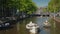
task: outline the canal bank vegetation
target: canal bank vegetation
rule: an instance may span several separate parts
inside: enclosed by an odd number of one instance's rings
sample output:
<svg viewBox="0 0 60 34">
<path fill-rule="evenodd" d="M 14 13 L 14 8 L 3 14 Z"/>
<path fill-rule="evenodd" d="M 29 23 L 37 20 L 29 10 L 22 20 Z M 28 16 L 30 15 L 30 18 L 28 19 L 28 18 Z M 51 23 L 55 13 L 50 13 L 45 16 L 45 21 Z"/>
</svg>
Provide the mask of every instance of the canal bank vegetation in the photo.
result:
<svg viewBox="0 0 60 34">
<path fill-rule="evenodd" d="M 48 4 L 48 10 L 51 12 L 56 12 L 60 11 L 60 0 L 50 0 L 50 2 Z"/>
<path fill-rule="evenodd" d="M 37 8 L 34 2 L 31 1 L 33 0 L 0 0 L 0 16 L 4 17 L 3 16 L 5 17 L 6 16 L 16 15 L 16 13 L 18 14 L 19 13 L 19 14 L 22 13 L 31 14 L 37 10 Z M 19 10 L 19 12 L 17 13 L 17 10 Z"/>
<path fill-rule="evenodd" d="M 10 19 L 11 18 L 21 18 L 19 19 L 24 18 L 30 16 L 30 14 L 34 13 L 37 9 L 37 7 L 33 1 L 31 0 L 0 0 L 0 19 L 2 17 L 6 18 L 6 17 Z"/>
<path fill-rule="evenodd" d="M 45 13 L 46 11 L 54 13 L 55 11 L 55 13 L 60 11 L 60 0 L 50 0 L 50 2 L 49 2 L 47 7 L 45 8 L 44 9 Z"/>
<path fill-rule="evenodd" d="M 29 17 L 33 13 L 37 10 L 37 7 L 35 4 L 32 0 L 0 0 L 0 21 L 4 22 L 1 25 L 6 22 L 7 23 L 8 22 L 10 25 L 12 23 L 14 24 L 16 22 L 17 23 L 17 21 L 25 19 L 25 18 Z M 1 19 L 3 19 L 5 22 L 2 21 Z M 8 19 L 8 21 L 6 21 L 6 19 Z M 15 22 L 13 23 L 13 22 Z M 5 18 L 6 18 L 6 19 Z M 5 19 L 5 20 L 4 19 Z"/>
</svg>

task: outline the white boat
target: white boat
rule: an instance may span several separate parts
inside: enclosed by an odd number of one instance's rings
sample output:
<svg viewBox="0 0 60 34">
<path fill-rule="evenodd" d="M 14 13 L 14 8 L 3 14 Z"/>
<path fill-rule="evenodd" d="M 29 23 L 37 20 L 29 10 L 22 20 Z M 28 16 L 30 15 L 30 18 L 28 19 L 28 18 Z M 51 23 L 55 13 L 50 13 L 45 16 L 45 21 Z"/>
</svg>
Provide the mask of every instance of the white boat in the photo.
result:
<svg viewBox="0 0 60 34">
<path fill-rule="evenodd" d="M 37 24 L 33 23 L 32 24 L 32 20 L 30 23 L 26 25 L 26 28 L 29 29 L 30 34 L 31 33 L 37 33 L 38 31 L 39 26 Z"/>
<path fill-rule="evenodd" d="M 50 27 L 51 25 L 46 19 L 46 22 L 44 22 L 44 27 Z"/>
<path fill-rule="evenodd" d="M 31 27 L 33 28 L 28 31 L 31 33 L 37 33 L 38 32 L 38 28 L 34 26 L 35 27 Z"/>
</svg>

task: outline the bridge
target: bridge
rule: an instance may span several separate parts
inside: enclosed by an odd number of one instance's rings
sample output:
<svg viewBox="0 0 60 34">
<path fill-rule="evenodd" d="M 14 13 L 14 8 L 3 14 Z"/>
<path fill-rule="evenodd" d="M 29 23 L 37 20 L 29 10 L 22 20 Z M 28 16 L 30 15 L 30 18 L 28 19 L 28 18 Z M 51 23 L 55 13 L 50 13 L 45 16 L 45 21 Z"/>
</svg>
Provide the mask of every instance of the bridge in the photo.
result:
<svg viewBox="0 0 60 34">
<path fill-rule="evenodd" d="M 33 14 L 31 15 L 36 16 L 50 16 L 50 13 L 48 12 L 43 12 L 43 10 L 38 10 Z"/>
</svg>

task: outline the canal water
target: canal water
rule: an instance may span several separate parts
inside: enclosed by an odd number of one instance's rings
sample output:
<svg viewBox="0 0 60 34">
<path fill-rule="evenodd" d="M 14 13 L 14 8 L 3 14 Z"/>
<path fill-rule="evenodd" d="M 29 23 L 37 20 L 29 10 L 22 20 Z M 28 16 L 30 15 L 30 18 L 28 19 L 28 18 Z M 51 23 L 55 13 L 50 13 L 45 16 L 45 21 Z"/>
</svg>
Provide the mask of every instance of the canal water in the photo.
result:
<svg viewBox="0 0 60 34">
<path fill-rule="evenodd" d="M 53 23 L 51 22 L 51 28 L 44 28 L 43 26 L 44 26 L 43 24 L 45 21 L 50 19 L 50 17 L 32 17 L 32 18 L 26 18 L 27 19 L 21 20 L 21 21 L 14 25 L 13 26 L 12 28 L 9 29 L 6 29 L 6 30 L 0 30 L 0 34 L 30 34 L 29 31 L 26 29 L 26 24 L 29 23 L 31 20 L 33 23 L 37 23 L 40 26 L 40 32 L 36 34 L 60 34 L 60 30 L 59 30 L 59 27 L 58 27 L 59 25 L 57 25 L 56 23 Z M 51 20 L 50 20 L 51 21 Z M 57 26 L 56 25 L 57 25 Z"/>
</svg>

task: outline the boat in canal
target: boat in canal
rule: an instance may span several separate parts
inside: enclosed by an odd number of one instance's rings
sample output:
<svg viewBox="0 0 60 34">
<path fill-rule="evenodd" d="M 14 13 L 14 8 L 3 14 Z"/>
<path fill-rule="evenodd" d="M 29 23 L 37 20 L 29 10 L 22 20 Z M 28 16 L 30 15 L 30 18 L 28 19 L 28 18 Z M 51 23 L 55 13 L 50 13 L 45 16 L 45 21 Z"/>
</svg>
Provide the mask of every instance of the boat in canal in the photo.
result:
<svg viewBox="0 0 60 34">
<path fill-rule="evenodd" d="M 43 23 L 44 25 L 44 27 L 50 27 L 51 25 L 47 20 Z"/>
<path fill-rule="evenodd" d="M 26 28 L 30 30 L 28 31 L 31 33 L 37 33 L 39 29 L 39 27 L 36 23 L 32 23 L 32 20 L 30 23 L 26 25 Z"/>
<path fill-rule="evenodd" d="M 0 29 L 1 29 L 5 28 L 10 27 L 10 23 L 6 21 L 9 21 L 6 19 L 0 19 Z"/>
<path fill-rule="evenodd" d="M 0 22 L 0 28 L 6 28 L 10 26 L 10 23 L 6 23 L 8 22 L 4 23 Z"/>
</svg>

